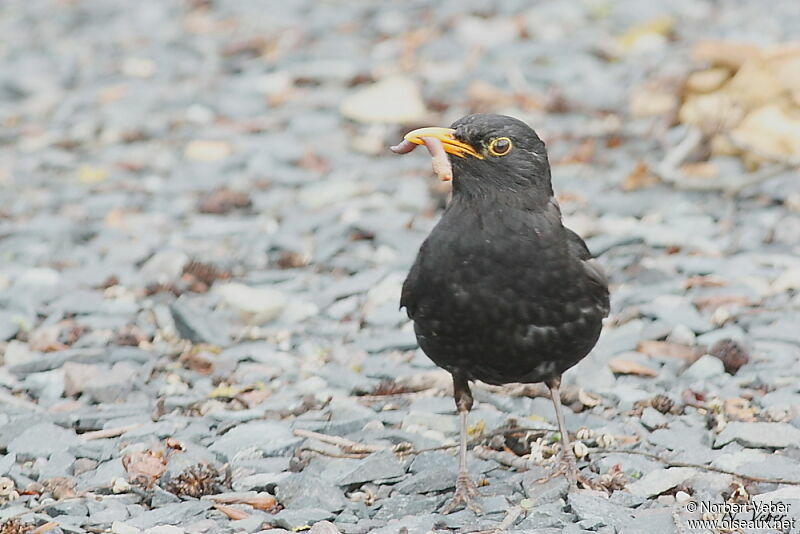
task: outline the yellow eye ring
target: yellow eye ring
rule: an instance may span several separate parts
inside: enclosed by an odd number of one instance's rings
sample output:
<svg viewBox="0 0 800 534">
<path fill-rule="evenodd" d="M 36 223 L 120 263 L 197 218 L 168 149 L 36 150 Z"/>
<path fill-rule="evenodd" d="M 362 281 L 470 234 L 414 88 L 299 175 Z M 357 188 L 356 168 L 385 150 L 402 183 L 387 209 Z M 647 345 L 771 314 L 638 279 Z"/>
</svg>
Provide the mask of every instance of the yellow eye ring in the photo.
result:
<svg viewBox="0 0 800 534">
<path fill-rule="evenodd" d="M 496 156 L 503 156 L 509 153 L 512 149 L 513 145 L 511 141 L 508 137 L 500 137 L 492 140 L 489 145 L 488 150 L 491 155 Z"/>
</svg>

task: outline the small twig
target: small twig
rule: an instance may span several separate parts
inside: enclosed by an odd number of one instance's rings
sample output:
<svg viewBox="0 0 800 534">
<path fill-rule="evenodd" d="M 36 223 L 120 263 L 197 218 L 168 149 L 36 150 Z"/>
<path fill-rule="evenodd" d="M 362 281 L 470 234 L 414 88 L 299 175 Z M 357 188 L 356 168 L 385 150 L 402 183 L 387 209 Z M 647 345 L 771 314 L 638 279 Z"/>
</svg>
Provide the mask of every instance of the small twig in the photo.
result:
<svg viewBox="0 0 800 534">
<path fill-rule="evenodd" d="M 102 439 L 116 437 L 142 426 L 143 425 L 139 423 L 119 427 L 86 432 L 81 434 L 81 438 L 86 441 L 98 439 Z"/>
<path fill-rule="evenodd" d="M 678 170 L 680 166 L 701 143 L 703 139 L 703 135 L 701 131 L 694 128 L 690 128 L 683 140 L 671 149 L 667 153 L 662 161 L 655 170 L 656 174 L 664 181 L 676 184 L 683 183 L 684 179 Z"/>
<path fill-rule="evenodd" d="M 333 436 L 303 429 L 295 429 L 293 432 L 295 436 L 315 439 L 329 444 L 336 445 L 346 452 L 358 454 L 366 454 L 374 452 L 378 452 L 388 450 L 386 447 L 380 446 L 362 444 L 339 436 Z"/>
<path fill-rule="evenodd" d="M 363 457 L 370 453 L 350 453 L 342 452 L 338 453 L 324 448 L 321 444 L 307 443 L 304 447 L 304 449 L 327 457 L 335 458 L 358 459 L 365 458 Z"/>
<path fill-rule="evenodd" d="M 514 506 L 508 510 L 504 518 L 497 526 L 492 532 L 497 533 L 501 532 L 506 530 L 513 525 L 517 520 L 525 511 L 521 506 L 517 505 L 518 506 Z"/>
<path fill-rule="evenodd" d="M 478 458 L 486 460 L 492 460 L 512 468 L 523 470 L 527 470 L 537 465 L 526 458 L 517 456 L 512 453 L 504 451 L 497 451 L 480 445 L 473 448 L 473 452 Z"/>
<path fill-rule="evenodd" d="M 782 480 L 741 474 L 733 471 L 712 466 L 680 461 L 672 460 L 656 454 L 643 451 L 619 449 L 592 449 L 591 453 L 616 453 L 638 455 L 647 457 L 672 467 L 686 467 L 725 474 L 755 482 L 791 485 L 800 486 L 800 481 Z"/>
</svg>

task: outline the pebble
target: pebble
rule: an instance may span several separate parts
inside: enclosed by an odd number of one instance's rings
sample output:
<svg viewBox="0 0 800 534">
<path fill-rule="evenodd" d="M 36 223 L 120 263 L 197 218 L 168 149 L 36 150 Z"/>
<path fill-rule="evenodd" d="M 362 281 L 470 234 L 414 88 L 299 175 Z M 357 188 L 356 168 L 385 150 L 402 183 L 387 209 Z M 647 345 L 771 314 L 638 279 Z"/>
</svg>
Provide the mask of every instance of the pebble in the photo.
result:
<svg viewBox="0 0 800 534">
<path fill-rule="evenodd" d="M 702 380 L 711 378 L 723 374 L 725 371 L 723 362 L 720 359 L 708 354 L 702 356 L 684 371 L 683 375 L 688 378 L 695 380 Z"/>
<path fill-rule="evenodd" d="M 639 480 L 638 480 L 627 486 L 628 491 L 635 495 L 645 497 L 651 497 L 656 496 L 677 486 L 695 475 L 696 471 L 694 468 L 680 467 L 672 467 L 672 468 L 652 470 Z"/>
<path fill-rule="evenodd" d="M 728 424 L 716 438 L 713 447 L 718 448 L 734 441 L 746 447 L 766 448 L 782 448 L 796 445 L 800 439 L 800 429 L 786 423 L 754 422 L 747 422 L 733 421 Z"/>
</svg>

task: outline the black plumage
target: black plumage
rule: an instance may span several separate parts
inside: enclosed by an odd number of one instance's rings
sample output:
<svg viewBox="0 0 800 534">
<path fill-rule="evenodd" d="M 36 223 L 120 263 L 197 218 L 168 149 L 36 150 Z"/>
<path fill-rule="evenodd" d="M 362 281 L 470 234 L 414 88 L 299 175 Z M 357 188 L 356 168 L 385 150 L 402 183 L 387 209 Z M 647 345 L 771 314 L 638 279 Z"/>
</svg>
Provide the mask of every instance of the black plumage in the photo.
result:
<svg viewBox="0 0 800 534">
<path fill-rule="evenodd" d="M 550 168 L 544 144 L 530 127 L 516 119 L 500 115 L 476 114 L 459 119 L 450 129 L 423 129 L 406 136 L 407 142 L 429 144 L 432 136 L 443 145 L 452 166 L 453 196 L 441 219 L 424 242 L 403 286 L 401 302 L 412 320 L 420 347 L 437 365 L 453 374 L 457 407 L 462 415 L 462 449 L 465 445 L 464 426 L 472 401 L 467 380 L 479 380 L 493 384 L 545 381 L 552 390 L 565 446 L 563 450 L 574 478 L 576 472 L 561 414 L 558 388 L 561 374 L 586 356 L 596 343 L 609 308 L 608 285 L 605 276 L 580 237 L 562 225 L 561 214 L 551 186 Z M 462 470 L 453 506 L 475 494 L 465 471 L 465 454 L 462 450 Z"/>
</svg>

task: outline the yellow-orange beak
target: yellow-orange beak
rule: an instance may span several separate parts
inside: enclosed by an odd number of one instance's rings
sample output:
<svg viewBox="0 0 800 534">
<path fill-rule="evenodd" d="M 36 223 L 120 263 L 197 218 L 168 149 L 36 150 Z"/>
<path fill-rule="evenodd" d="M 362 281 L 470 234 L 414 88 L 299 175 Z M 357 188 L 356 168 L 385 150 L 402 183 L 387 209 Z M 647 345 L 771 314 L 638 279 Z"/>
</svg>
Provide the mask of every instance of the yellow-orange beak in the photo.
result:
<svg viewBox="0 0 800 534">
<path fill-rule="evenodd" d="M 444 150 L 448 153 L 464 158 L 468 155 L 480 159 L 484 159 L 483 155 L 476 151 L 471 145 L 457 140 L 454 136 L 455 130 L 450 128 L 438 127 L 427 127 L 414 130 L 405 135 L 404 139 L 415 144 L 420 145 L 424 144 L 422 137 L 429 137 L 435 138 L 442 142 Z"/>
</svg>

